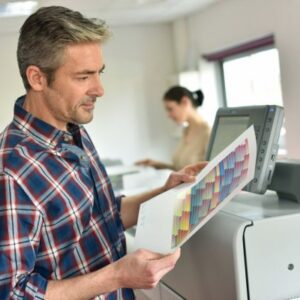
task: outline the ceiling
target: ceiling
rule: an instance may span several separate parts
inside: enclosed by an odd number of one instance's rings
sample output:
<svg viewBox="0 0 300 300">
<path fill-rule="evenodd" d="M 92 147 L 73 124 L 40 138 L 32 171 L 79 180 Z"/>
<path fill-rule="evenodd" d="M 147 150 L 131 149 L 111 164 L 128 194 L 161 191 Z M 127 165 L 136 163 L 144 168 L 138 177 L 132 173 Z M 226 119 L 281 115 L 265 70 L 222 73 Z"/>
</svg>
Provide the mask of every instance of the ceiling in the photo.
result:
<svg viewBox="0 0 300 300">
<path fill-rule="evenodd" d="M 222 1 L 225 0 L 83 0 L 37 0 L 38 3 L 36 7 L 55 5 L 62 5 L 77 10 L 90 17 L 98 17 L 105 20 L 109 25 L 114 26 L 159 22 L 167 22 L 202 9 L 215 2 Z M 9 2 L 17 2 L 17 0 L 0 0 L 0 12 L 1 10 L 1 6 Z"/>
</svg>

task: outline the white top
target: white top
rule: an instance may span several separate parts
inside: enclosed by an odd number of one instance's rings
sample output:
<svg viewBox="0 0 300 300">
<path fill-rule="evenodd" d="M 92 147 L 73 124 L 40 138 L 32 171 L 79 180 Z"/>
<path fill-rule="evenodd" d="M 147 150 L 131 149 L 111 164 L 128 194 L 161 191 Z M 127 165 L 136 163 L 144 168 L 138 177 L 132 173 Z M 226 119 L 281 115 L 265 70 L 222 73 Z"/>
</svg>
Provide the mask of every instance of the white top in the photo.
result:
<svg viewBox="0 0 300 300">
<path fill-rule="evenodd" d="M 181 169 L 187 165 L 195 163 L 200 161 L 204 161 L 209 140 L 210 134 L 210 128 L 207 122 L 204 121 L 196 125 L 195 124 L 187 136 L 188 128 L 185 129 L 177 147 L 176 148 L 172 158 L 173 165 L 176 171 L 177 170 Z"/>
</svg>

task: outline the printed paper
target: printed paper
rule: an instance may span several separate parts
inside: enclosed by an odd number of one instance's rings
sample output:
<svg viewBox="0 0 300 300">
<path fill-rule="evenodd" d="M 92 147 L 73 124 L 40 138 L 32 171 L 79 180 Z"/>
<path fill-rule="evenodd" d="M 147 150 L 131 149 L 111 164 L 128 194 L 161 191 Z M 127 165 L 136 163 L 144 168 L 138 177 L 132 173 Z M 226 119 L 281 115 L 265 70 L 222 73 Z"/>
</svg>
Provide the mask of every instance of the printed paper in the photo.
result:
<svg viewBox="0 0 300 300">
<path fill-rule="evenodd" d="M 241 135 L 217 156 L 198 174 L 196 182 L 189 184 L 183 184 L 153 198 L 141 205 L 138 220 L 135 241 L 135 248 L 144 248 L 161 253 L 168 253 L 173 252 L 176 248 L 181 246 L 237 194 L 252 180 L 254 176 L 256 157 L 256 140 L 253 125 Z"/>
</svg>

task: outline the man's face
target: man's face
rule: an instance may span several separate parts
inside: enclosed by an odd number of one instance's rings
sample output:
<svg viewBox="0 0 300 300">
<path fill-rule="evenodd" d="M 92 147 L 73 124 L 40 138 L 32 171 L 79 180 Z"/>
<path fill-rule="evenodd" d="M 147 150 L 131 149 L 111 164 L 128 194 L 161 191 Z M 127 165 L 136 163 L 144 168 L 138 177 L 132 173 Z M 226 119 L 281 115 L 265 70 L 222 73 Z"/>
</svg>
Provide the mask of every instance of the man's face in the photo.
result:
<svg viewBox="0 0 300 300">
<path fill-rule="evenodd" d="M 93 111 L 97 96 L 100 97 L 105 93 L 101 84 L 99 75 L 104 69 L 101 46 L 97 43 L 85 43 L 83 44 L 71 45 L 66 47 L 61 66 L 55 72 L 53 82 L 44 89 L 43 94 L 43 98 L 47 111 L 49 122 L 58 128 L 62 129 L 66 129 L 67 123 L 84 124 L 90 122 L 93 118 Z"/>
</svg>

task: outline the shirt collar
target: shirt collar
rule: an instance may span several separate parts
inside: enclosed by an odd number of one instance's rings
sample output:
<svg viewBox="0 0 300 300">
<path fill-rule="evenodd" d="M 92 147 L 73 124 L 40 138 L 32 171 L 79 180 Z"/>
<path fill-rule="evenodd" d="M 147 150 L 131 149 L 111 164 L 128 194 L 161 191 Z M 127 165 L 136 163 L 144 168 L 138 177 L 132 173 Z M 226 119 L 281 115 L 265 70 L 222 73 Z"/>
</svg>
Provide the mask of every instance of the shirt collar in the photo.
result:
<svg viewBox="0 0 300 300">
<path fill-rule="evenodd" d="M 74 136 L 79 137 L 80 133 L 81 126 L 73 124 L 69 124 L 69 132 L 58 129 L 38 118 L 34 116 L 23 108 L 23 105 L 25 100 L 25 96 L 21 96 L 16 100 L 14 108 L 14 116 L 13 123 L 21 130 L 27 135 L 29 135 L 43 144 L 51 148 L 55 148 L 63 143 L 70 143 L 73 139 Z"/>
</svg>

